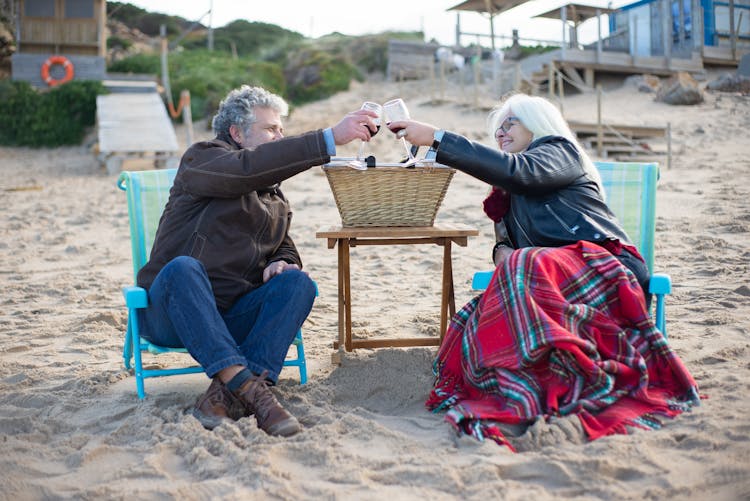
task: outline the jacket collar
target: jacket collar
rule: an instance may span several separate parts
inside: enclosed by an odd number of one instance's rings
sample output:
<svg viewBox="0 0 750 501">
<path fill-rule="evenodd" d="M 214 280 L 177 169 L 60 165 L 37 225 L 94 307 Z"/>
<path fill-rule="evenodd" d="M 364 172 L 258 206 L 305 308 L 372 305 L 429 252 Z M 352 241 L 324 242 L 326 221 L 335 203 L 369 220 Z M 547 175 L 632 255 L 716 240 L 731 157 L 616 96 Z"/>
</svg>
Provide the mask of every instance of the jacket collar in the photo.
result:
<svg viewBox="0 0 750 501">
<path fill-rule="evenodd" d="M 569 140 L 561 136 L 553 135 L 544 136 L 535 140 L 531 142 L 527 148 L 527 150 L 534 148 L 543 144 L 553 143 L 560 142 L 564 142 L 569 144 L 573 144 Z"/>
</svg>

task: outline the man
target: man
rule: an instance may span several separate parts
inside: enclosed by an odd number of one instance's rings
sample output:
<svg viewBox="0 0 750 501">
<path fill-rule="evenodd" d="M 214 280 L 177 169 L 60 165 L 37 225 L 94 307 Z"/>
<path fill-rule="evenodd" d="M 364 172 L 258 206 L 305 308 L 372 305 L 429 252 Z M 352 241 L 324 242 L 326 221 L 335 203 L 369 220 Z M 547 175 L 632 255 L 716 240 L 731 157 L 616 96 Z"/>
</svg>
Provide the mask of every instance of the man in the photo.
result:
<svg viewBox="0 0 750 501">
<path fill-rule="evenodd" d="M 138 273 L 138 284 L 149 291 L 150 306 L 139 313 L 144 337 L 156 344 L 173 347 L 184 346 L 213 379 L 207 391 L 197 402 L 192 414 L 209 430 L 223 422 L 255 414 L 259 428 L 272 435 L 289 436 L 301 431 L 298 421 L 281 406 L 268 387 L 276 383 L 287 352 L 297 332 L 312 308 L 315 292 L 313 281 L 301 270 L 302 262 L 288 231 L 292 213 L 278 183 L 313 166 L 328 163 L 337 146 L 357 139 L 368 141 L 375 127 L 374 113 L 363 110 L 350 113 L 332 127 L 284 139 L 282 119 L 289 109 L 284 99 L 261 88 L 245 86 L 228 93 L 212 122 L 215 139 L 192 145 L 183 155 L 168 201 L 160 221 L 149 261 Z"/>
</svg>

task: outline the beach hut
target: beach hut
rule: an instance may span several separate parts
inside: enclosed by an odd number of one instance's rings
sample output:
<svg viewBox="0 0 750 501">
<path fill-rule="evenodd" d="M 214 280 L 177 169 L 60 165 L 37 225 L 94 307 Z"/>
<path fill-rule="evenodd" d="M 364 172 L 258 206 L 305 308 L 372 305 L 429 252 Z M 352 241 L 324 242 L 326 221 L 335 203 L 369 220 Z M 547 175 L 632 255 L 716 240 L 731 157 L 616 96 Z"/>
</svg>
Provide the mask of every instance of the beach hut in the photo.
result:
<svg viewBox="0 0 750 501">
<path fill-rule="evenodd" d="M 106 0 L 16 0 L 14 7 L 16 34 L 16 51 L 12 58 L 12 79 L 27 81 L 36 87 L 47 88 L 75 79 L 90 80 L 103 80 L 106 73 L 105 57 L 106 53 Z"/>
<path fill-rule="evenodd" d="M 614 34 L 623 34 L 625 37 L 620 47 L 635 56 L 657 56 L 688 57 L 692 51 L 700 52 L 704 64 L 737 64 L 743 53 L 750 52 L 750 0 L 641 0 L 623 6 L 616 12 L 610 16 L 610 32 Z"/>
</svg>

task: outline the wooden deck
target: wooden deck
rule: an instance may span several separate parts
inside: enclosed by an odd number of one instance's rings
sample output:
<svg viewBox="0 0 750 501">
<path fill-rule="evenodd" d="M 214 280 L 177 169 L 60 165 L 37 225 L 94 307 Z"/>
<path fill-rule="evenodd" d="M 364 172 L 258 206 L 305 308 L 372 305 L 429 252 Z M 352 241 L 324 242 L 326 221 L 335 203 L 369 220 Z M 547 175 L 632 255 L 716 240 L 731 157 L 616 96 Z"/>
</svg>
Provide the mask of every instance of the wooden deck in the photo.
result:
<svg viewBox="0 0 750 501">
<path fill-rule="evenodd" d="M 599 71 L 634 74 L 641 73 L 648 73 L 658 75 L 670 75 L 679 71 L 692 72 L 703 72 L 704 68 L 700 56 L 694 55 L 690 59 L 684 58 L 676 58 L 632 56 L 626 53 L 589 50 L 578 50 L 566 49 L 563 55 L 561 50 L 558 58 L 554 58 L 558 63 L 570 65 L 577 68 L 589 68 Z"/>
<path fill-rule="evenodd" d="M 723 46 L 705 46 L 702 48 L 703 52 L 703 60 L 705 65 L 718 66 L 724 66 L 733 67 L 739 65 L 740 61 L 745 54 L 750 54 L 750 47 L 743 45 L 745 46 L 736 47 L 734 53 L 731 47 Z"/>
<path fill-rule="evenodd" d="M 105 164 L 110 173 L 118 173 L 123 160 L 131 158 L 152 158 L 158 163 L 176 164 L 179 147 L 173 125 L 160 96 L 154 92 L 146 93 L 115 93 L 97 97 L 97 117 L 99 160 Z"/>
<path fill-rule="evenodd" d="M 690 59 L 682 58 L 648 57 L 632 56 L 627 53 L 590 50 L 559 49 L 526 58 L 520 62 L 522 75 L 532 86 L 538 92 L 541 87 L 548 84 L 550 75 L 550 66 L 554 65 L 555 69 L 563 71 L 568 82 L 582 92 L 590 92 L 594 90 L 596 73 L 647 74 L 662 76 L 668 76 L 681 71 L 692 73 L 703 73 L 704 69 L 701 58 L 697 53 L 693 53 Z"/>
</svg>

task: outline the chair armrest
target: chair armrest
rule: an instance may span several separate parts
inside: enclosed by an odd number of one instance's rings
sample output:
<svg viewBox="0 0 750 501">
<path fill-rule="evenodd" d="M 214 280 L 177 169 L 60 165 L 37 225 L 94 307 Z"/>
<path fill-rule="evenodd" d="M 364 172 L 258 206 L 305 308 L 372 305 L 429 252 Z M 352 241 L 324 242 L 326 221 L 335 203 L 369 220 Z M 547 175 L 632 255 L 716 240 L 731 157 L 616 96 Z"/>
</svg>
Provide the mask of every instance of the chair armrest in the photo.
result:
<svg viewBox="0 0 750 501">
<path fill-rule="evenodd" d="M 474 273 L 472 281 L 472 289 L 477 290 L 486 290 L 490 282 L 492 276 L 495 270 L 482 270 Z"/>
<path fill-rule="evenodd" d="M 649 284 L 649 292 L 655 296 L 656 302 L 654 316 L 655 325 L 662 333 L 665 337 L 667 336 L 666 325 L 665 302 L 665 295 L 671 293 L 671 279 L 669 275 L 661 273 L 656 273 L 651 276 Z"/>
<path fill-rule="evenodd" d="M 126 286 L 122 290 L 126 305 L 129 308 L 146 308 L 148 305 L 148 296 L 146 290 L 137 286 Z"/>
<path fill-rule="evenodd" d="M 666 274 L 662 273 L 655 273 L 650 277 L 649 288 L 649 292 L 653 294 L 667 294 L 671 293 L 672 285 L 670 276 Z"/>
</svg>

